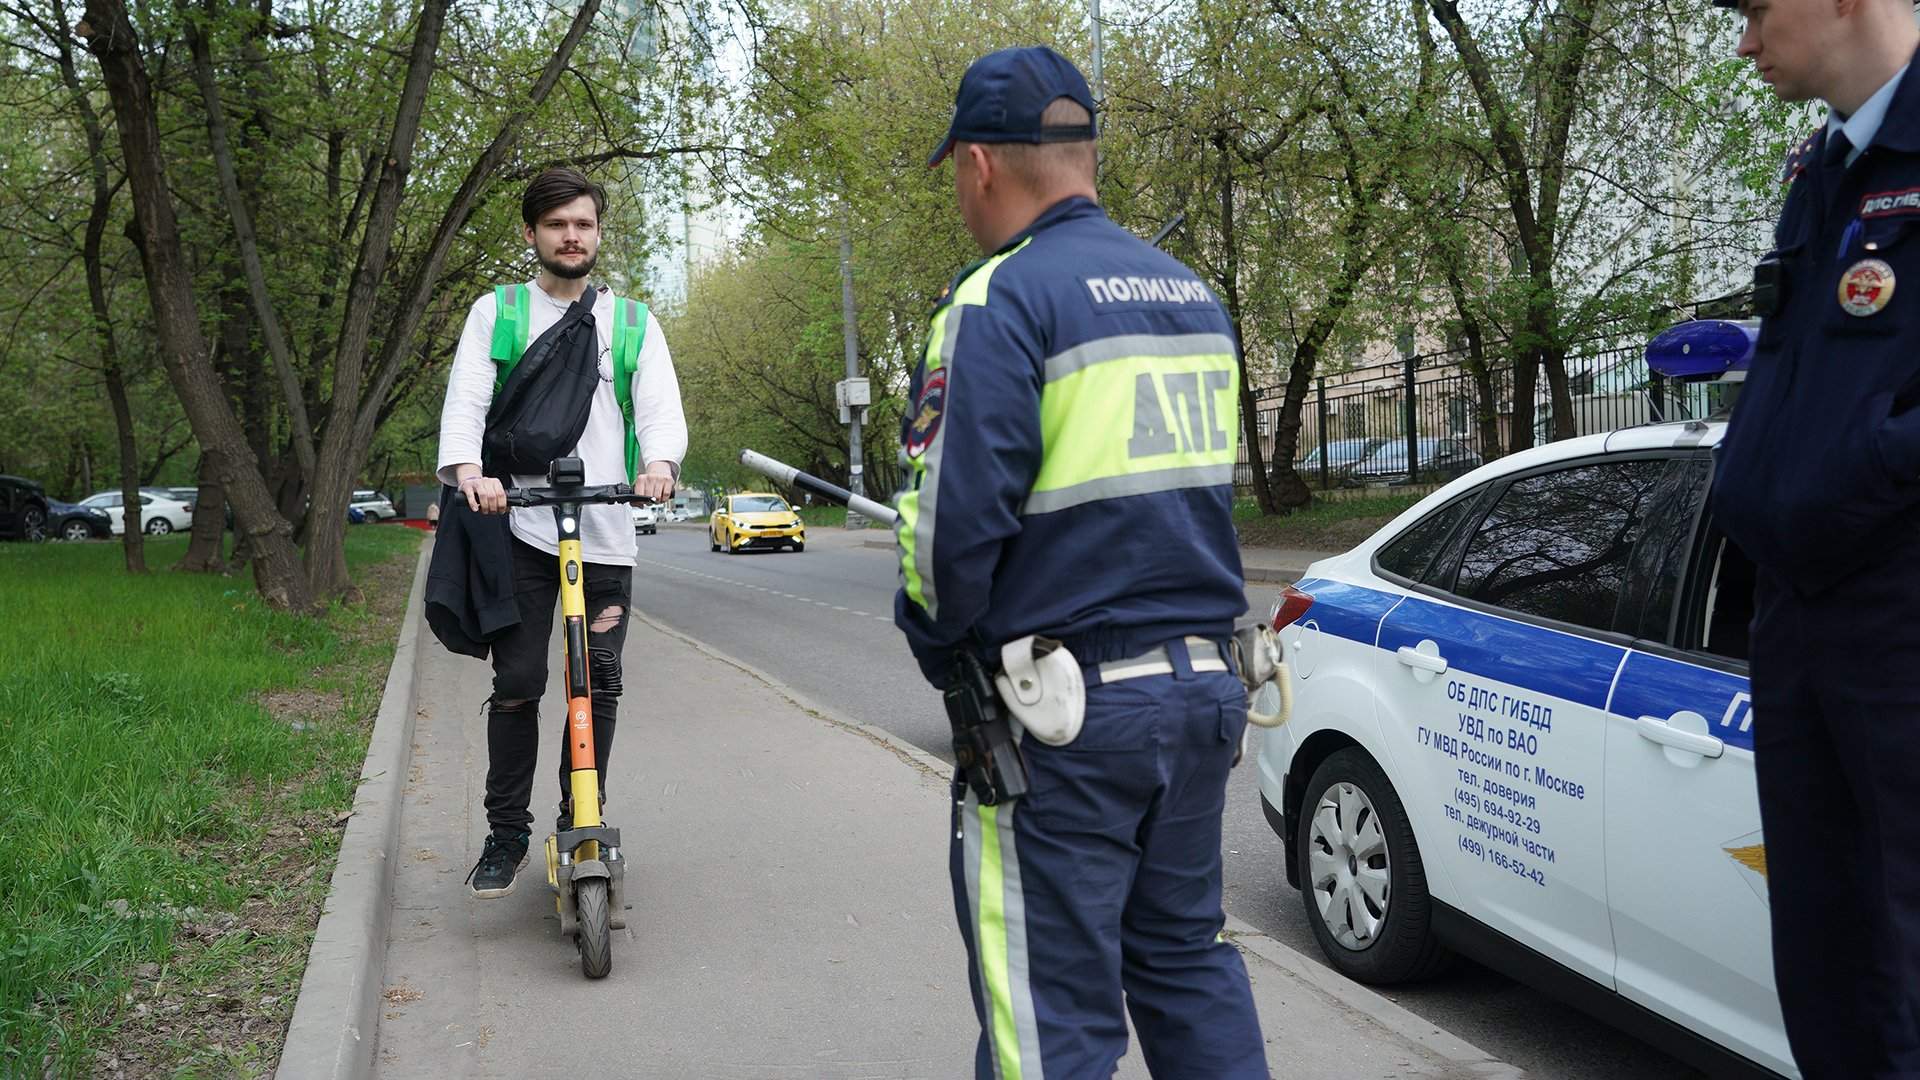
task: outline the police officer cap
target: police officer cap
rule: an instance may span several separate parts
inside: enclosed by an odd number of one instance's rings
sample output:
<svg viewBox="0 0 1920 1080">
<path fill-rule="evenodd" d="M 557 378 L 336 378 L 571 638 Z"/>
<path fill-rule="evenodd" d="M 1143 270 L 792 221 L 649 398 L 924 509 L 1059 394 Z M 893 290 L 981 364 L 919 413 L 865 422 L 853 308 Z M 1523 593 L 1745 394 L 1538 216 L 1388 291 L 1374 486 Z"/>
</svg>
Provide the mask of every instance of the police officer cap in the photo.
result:
<svg viewBox="0 0 1920 1080">
<path fill-rule="evenodd" d="M 957 141 L 984 143 L 1089 141 L 1095 138 L 1095 124 L 1042 127 L 1041 116 L 1051 103 L 1065 96 L 1093 113 L 1095 107 L 1086 81 L 1075 65 L 1049 47 L 1040 46 L 1000 50 L 977 59 L 961 79 L 949 133 L 927 163 L 932 168 L 947 158 Z"/>
</svg>

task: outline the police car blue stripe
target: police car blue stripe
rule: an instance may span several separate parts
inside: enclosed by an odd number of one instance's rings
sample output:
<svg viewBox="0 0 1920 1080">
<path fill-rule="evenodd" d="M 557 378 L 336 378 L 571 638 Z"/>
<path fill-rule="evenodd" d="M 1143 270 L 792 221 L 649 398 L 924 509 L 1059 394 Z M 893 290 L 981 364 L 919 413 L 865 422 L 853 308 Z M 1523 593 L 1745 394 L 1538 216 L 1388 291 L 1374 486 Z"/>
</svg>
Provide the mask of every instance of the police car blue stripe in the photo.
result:
<svg viewBox="0 0 1920 1080">
<path fill-rule="evenodd" d="M 1438 644 L 1452 669 L 1497 680 L 1528 690 L 1601 709 L 1605 708 L 1615 675 L 1628 649 L 1467 608 L 1438 603 L 1416 595 L 1398 594 L 1327 579 L 1311 579 L 1296 586 L 1316 598 L 1303 621 L 1315 621 L 1322 632 L 1392 652 L 1430 637 Z M 1380 622 L 1390 610 L 1393 618 L 1383 627 Z"/>
<path fill-rule="evenodd" d="M 1390 652 L 1431 637 L 1452 668 L 1597 709 L 1604 709 L 1614 678 L 1627 649 L 1514 620 L 1409 596 L 1382 627 L 1377 645 Z"/>
<path fill-rule="evenodd" d="M 1747 677 L 1646 653 L 1631 653 L 1609 710 L 1616 715 L 1632 718 L 1651 716 L 1665 721 L 1678 711 L 1693 711 L 1706 719 L 1709 733 L 1722 739 L 1726 747 L 1753 750 L 1752 714 Z"/>
<path fill-rule="evenodd" d="M 1380 619 L 1400 600 L 1399 596 L 1328 579 L 1301 580 L 1295 587 L 1314 596 L 1314 602 L 1301 621 L 1315 624 L 1322 633 L 1372 646 Z"/>
</svg>

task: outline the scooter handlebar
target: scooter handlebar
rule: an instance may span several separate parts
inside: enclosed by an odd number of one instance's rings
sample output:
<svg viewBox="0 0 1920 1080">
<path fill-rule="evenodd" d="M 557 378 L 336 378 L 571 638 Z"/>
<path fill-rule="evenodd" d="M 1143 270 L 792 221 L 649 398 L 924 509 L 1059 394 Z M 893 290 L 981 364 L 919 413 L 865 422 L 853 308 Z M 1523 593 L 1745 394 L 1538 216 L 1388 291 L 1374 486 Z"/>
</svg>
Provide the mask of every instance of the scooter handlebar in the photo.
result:
<svg viewBox="0 0 1920 1080">
<path fill-rule="evenodd" d="M 511 488 L 504 492 L 508 505 L 518 507 L 533 507 L 569 502 L 581 504 L 599 504 L 636 503 L 644 505 L 662 505 L 665 500 L 637 495 L 631 485 L 625 484 L 605 485 L 561 488 L 547 487 Z"/>
</svg>

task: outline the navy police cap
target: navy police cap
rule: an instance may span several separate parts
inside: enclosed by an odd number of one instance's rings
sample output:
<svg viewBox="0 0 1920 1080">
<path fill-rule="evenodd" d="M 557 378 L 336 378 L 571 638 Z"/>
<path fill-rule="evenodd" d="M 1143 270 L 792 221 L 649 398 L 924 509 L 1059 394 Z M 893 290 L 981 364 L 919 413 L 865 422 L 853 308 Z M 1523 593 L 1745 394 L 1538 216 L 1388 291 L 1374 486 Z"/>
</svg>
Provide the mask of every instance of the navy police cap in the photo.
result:
<svg viewBox="0 0 1920 1080">
<path fill-rule="evenodd" d="M 1090 141 L 1095 138 L 1096 124 L 1042 127 L 1042 114 L 1051 103 L 1065 96 L 1083 106 L 1091 117 L 1095 108 L 1086 80 L 1072 63 L 1049 47 L 1038 46 L 999 50 L 977 59 L 961 79 L 949 132 L 927 163 L 932 168 L 947 158 L 957 141 L 985 143 Z"/>
</svg>

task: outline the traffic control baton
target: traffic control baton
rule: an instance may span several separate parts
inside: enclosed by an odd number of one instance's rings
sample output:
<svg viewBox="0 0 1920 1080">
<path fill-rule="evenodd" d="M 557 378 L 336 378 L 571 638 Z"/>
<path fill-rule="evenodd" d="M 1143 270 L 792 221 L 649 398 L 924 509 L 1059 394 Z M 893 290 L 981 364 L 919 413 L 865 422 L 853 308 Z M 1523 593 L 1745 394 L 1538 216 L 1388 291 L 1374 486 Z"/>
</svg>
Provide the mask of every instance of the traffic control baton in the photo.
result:
<svg viewBox="0 0 1920 1080">
<path fill-rule="evenodd" d="M 742 449 L 739 460 L 743 465 L 781 484 L 800 488 L 831 501 L 847 506 L 856 513 L 888 525 L 893 525 L 897 519 L 897 512 L 884 505 L 749 449 Z"/>
</svg>

